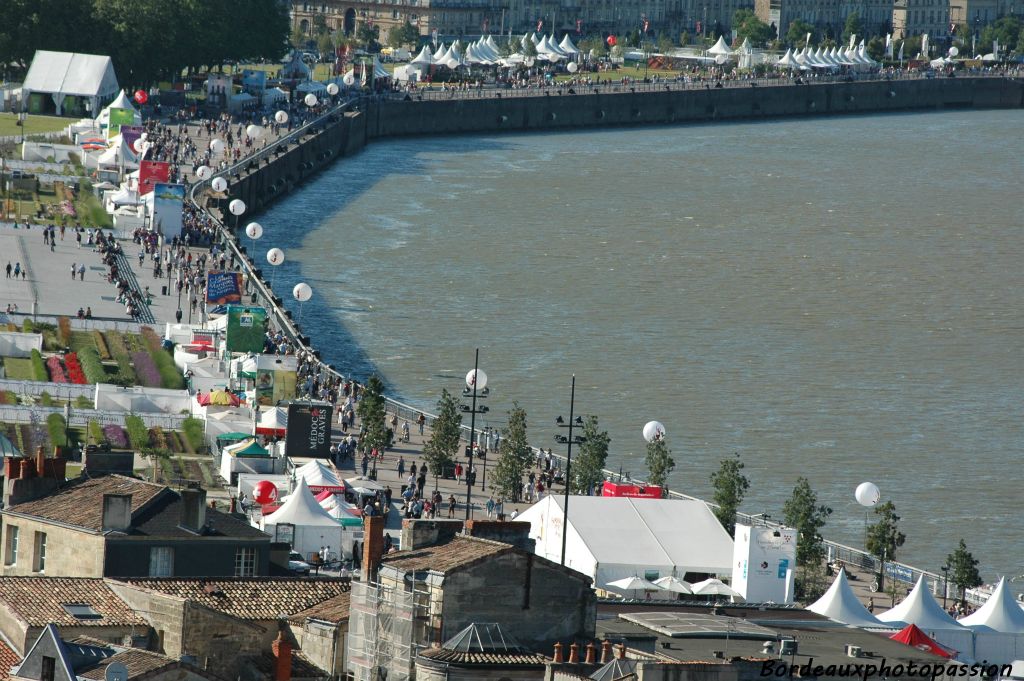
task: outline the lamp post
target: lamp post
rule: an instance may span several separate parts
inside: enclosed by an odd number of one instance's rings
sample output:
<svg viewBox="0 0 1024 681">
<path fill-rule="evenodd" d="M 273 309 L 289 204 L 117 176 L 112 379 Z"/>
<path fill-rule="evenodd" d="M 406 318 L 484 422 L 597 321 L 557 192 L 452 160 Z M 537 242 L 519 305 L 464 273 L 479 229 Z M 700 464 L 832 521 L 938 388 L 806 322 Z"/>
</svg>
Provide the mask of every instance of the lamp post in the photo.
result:
<svg viewBox="0 0 1024 681">
<path fill-rule="evenodd" d="M 941 567 L 943 574 L 943 609 L 945 610 L 947 605 L 948 583 L 948 575 L 949 567 L 948 563 Z"/>
<path fill-rule="evenodd" d="M 567 456 L 565 476 L 565 490 L 564 495 L 561 558 L 561 566 L 565 565 L 568 518 L 568 510 L 571 482 L 571 453 L 573 444 L 582 444 L 586 440 L 581 436 L 573 436 L 574 427 L 583 427 L 583 418 L 574 414 L 575 377 L 573 373 L 571 385 L 570 406 L 569 419 L 567 424 L 560 416 L 556 418 L 556 425 L 560 428 L 568 428 L 568 436 L 558 434 L 554 435 L 556 442 L 567 445 Z"/>
<path fill-rule="evenodd" d="M 471 500 L 472 488 L 475 481 L 475 473 L 473 469 L 473 462 L 475 439 L 475 418 L 477 414 L 485 414 L 490 410 L 484 404 L 477 408 L 477 398 L 487 398 L 489 392 L 486 373 L 479 370 L 479 347 L 475 353 L 474 369 L 466 375 L 466 385 L 462 392 L 463 397 L 471 397 L 471 406 L 460 404 L 461 412 L 471 414 L 471 421 L 470 442 L 467 448 L 468 463 L 467 470 L 467 487 L 466 520 L 471 519 Z"/>
</svg>

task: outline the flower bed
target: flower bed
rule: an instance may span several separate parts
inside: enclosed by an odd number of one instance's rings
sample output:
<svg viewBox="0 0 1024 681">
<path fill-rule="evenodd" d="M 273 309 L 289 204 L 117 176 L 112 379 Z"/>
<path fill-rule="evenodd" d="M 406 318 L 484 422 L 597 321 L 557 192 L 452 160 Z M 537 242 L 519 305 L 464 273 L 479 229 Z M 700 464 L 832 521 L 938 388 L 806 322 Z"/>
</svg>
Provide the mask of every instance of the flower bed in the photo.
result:
<svg viewBox="0 0 1024 681">
<path fill-rule="evenodd" d="M 72 352 L 67 354 L 64 361 L 67 371 L 68 377 L 71 383 L 83 385 L 88 383 L 85 375 L 76 353 Z"/>
<path fill-rule="evenodd" d="M 68 383 L 68 378 L 64 368 L 59 358 L 55 356 L 52 356 L 46 359 L 46 365 L 49 375 L 50 381 L 56 383 Z"/>
<path fill-rule="evenodd" d="M 128 437 L 126 432 L 120 425 L 114 424 L 103 425 L 103 433 L 106 440 L 112 447 L 123 448 L 128 448 Z"/>
<path fill-rule="evenodd" d="M 138 351 L 131 354 L 134 365 L 134 370 L 137 378 L 145 387 L 160 388 L 162 385 L 161 375 L 153 359 L 150 354 L 144 351 Z"/>
</svg>

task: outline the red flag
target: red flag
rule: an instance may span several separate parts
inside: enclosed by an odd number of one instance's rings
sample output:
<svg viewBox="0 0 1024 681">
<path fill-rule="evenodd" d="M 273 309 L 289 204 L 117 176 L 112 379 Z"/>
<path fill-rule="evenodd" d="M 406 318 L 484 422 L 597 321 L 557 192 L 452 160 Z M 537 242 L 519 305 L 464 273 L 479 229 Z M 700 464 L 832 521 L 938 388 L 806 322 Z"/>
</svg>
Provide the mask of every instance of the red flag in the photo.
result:
<svg viewBox="0 0 1024 681">
<path fill-rule="evenodd" d="M 576 23 L 576 30 L 577 34 L 581 34 L 582 32 L 582 20 L 577 18 Z"/>
<path fill-rule="evenodd" d="M 649 29 L 649 21 L 645 18 L 643 21 L 643 33 L 647 33 Z"/>
<path fill-rule="evenodd" d="M 543 20 L 538 20 L 537 25 L 536 31 L 539 32 L 542 30 L 543 22 Z"/>
<path fill-rule="evenodd" d="M 489 24 L 489 18 L 485 18 L 483 21 L 483 31 L 485 34 L 488 30 Z"/>
</svg>

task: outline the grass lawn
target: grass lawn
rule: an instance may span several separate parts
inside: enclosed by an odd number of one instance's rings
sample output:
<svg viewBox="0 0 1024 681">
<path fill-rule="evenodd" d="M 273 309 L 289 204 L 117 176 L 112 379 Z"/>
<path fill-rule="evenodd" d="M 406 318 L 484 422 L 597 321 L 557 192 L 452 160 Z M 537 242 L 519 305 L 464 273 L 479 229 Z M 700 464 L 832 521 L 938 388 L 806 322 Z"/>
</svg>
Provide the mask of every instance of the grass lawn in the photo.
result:
<svg viewBox="0 0 1024 681">
<path fill-rule="evenodd" d="M 27 358 L 5 358 L 3 359 L 7 379 L 33 381 L 34 377 L 31 360 Z"/>
<path fill-rule="evenodd" d="M 621 66 L 617 69 L 612 71 L 603 71 L 596 73 L 592 73 L 588 72 L 582 75 L 595 79 L 617 81 L 624 77 L 628 77 L 635 80 L 642 81 L 644 77 L 644 67 L 642 66 Z M 653 69 L 647 68 L 647 77 L 652 79 L 656 76 L 666 79 L 671 79 L 676 77 L 679 73 L 679 71 L 661 69 Z M 556 81 L 561 81 L 570 79 L 581 74 L 563 74 L 556 77 Z"/>
<path fill-rule="evenodd" d="M 25 134 L 29 135 L 38 133 L 59 132 L 72 123 L 72 119 L 66 118 L 37 115 L 28 114 L 26 117 Z M 17 115 L 12 113 L 0 113 L 0 136 L 20 136 L 23 128 L 17 125 Z"/>
</svg>

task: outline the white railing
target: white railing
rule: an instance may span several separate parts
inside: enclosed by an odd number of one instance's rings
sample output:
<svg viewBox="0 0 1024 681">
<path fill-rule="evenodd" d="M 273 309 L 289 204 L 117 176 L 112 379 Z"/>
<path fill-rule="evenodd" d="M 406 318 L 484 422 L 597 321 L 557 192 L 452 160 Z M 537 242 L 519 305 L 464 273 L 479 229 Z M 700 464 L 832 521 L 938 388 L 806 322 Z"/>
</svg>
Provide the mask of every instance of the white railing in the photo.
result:
<svg viewBox="0 0 1024 681">
<path fill-rule="evenodd" d="M 18 395 L 35 396 L 40 396 L 45 392 L 55 399 L 72 400 L 81 396 L 92 398 L 95 393 L 95 386 L 69 383 L 60 383 L 33 381 L 26 381 L 10 379 L 0 379 L 0 391 L 9 391 Z"/>
</svg>

